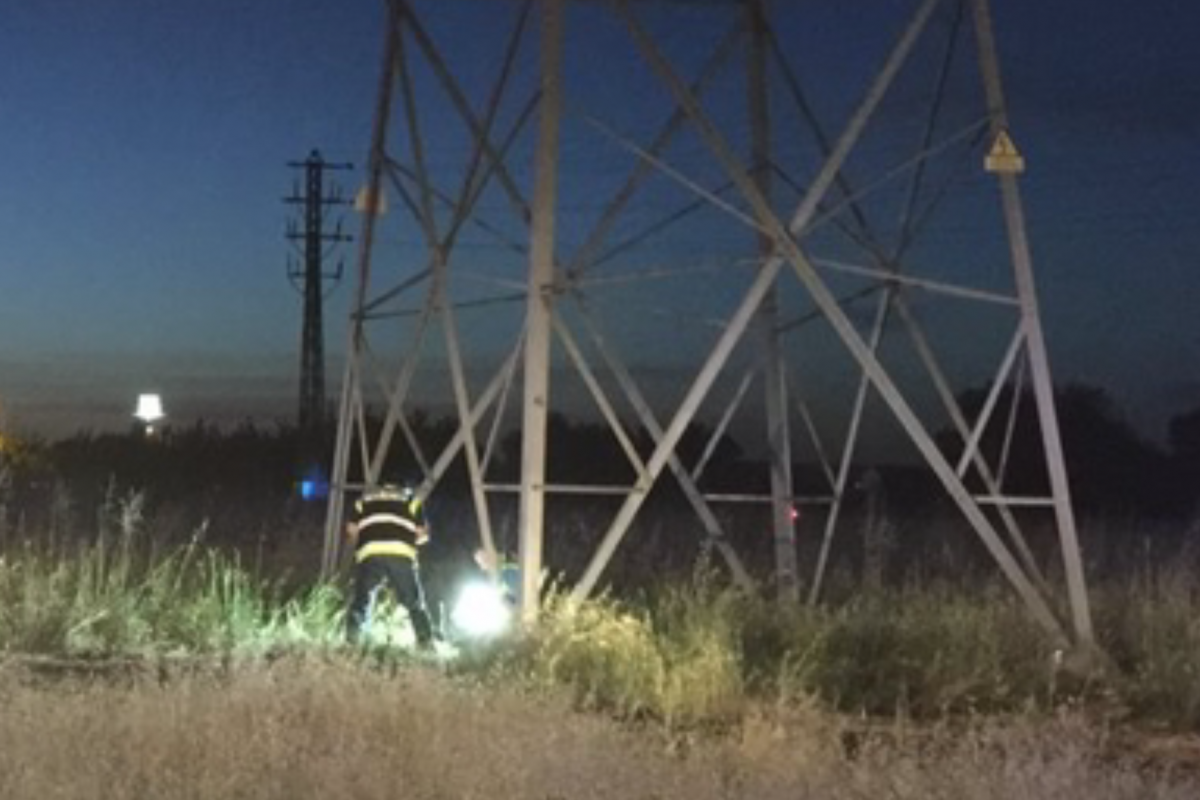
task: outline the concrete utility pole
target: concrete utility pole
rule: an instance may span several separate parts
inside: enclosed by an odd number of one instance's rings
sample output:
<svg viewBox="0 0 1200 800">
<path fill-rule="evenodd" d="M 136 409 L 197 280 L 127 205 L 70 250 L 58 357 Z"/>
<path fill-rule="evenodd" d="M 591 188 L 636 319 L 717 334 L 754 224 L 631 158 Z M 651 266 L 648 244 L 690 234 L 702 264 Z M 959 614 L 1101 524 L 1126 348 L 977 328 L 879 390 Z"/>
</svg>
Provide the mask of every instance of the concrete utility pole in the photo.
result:
<svg viewBox="0 0 1200 800">
<path fill-rule="evenodd" d="M 305 170 L 305 189 L 302 196 L 297 183 L 284 202 L 290 205 L 302 205 L 304 210 L 304 229 L 298 230 L 294 220 L 289 220 L 286 238 L 292 242 L 303 241 L 303 266 L 289 258 L 288 277 L 305 298 L 301 343 L 301 364 L 298 415 L 298 426 L 301 431 L 311 432 L 322 424 L 325 413 L 324 347 L 322 304 L 326 281 L 335 283 L 341 279 L 342 268 L 340 262 L 333 272 L 325 272 L 324 263 L 325 245 L 349 241 L 351 237 L 342 233 L 340 221 L 332 232 L 327 232 L 323 226 L 326 207 L 346 204 L 337 185 L 330 186 L 330 195 L 325 195 L 324 174 L 325 170 L 347 170 L 353 167 L 348 163 L 326 162 L 315 148 L 304 162 L 290 161 L 287 166 Z"/>
</svg>

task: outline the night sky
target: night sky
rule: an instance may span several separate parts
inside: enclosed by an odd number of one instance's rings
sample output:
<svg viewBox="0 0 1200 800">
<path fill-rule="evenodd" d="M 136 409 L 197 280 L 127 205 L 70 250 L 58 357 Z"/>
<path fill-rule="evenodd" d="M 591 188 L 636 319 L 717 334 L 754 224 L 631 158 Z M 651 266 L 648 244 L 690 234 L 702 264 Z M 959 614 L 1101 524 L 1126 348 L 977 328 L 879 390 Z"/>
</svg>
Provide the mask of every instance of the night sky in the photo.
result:
<svg viewBox="0 0 1200 800">
<path fill-rule="evenodd" d="M 48 435 L 127 428 L 137 392 L 161 390 L 173 420 L 290 419 L 294 414 L 301 300 L 286 279 L 285 205 L 295 174 L 285 166 L 317 146 L 328 159 L 362 165 L 367 149 L 377 83 L 383 2 L 302 0 L 34 0 L 0 5 L 0 415 L 7 427 Z M 993 4 L 1014 133 L 1031 169 L 1022 180 L 1055 379 L 1088 381 L 1105 387 L 1149 436 L 1159 437 L 1166 417 L 1200 405 L 1200 190 L 1200 62 L 1194 57 L 1200 5 L 1189 0 L 1155 2 L 999 0 Z M 348 280 L 331 296 L 326 321 L 326 345 L 334 358 L 344 342 Z M 470 14 L 456 11 L 463 41 L 483 33 Z M 341 180 L 350 192 L 362 178 L 358 169 Z M 330 394 L 340 374 L 331 357 Z"/>
</svg>

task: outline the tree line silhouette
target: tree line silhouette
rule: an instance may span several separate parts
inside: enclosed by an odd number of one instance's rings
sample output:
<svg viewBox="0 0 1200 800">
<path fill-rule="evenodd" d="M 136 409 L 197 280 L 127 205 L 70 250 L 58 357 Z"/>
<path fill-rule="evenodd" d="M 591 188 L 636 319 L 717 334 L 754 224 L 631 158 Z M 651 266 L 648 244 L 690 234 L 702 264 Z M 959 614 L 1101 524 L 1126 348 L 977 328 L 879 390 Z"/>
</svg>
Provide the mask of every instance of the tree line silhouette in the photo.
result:
<svg viewBox="0 0 1200 800">
<path fill-rule="evenodd" d="M 314 438 L 285 423 L 263 427 L 248 422 L 228 430 L 201 421 L 186 427 L 169 426 L 149 437 L 137 426 L 122 434 L 82 432 L 54 442 L 18 442 L 6 436 L 0 466 L 0 533 L 7 537 L 32 534 L 49 526 L 92 529 L 96 514 L 123 492 L 143 492 L 160 528 L 192 536 L 201 519 L 205 535 L 216 541 L 270 548 L 299 543 L 316 559 L 326 504 L 303 499 L 298 481 L 332 459 L 334 432 L 330 424 Z M 1074 506 L 1082 518 L 1112 516 L 1127 520 L 1188 521 L 1200 511 L 1200 407 L 1172 418 L 1165 445 L 1147 440 L 1124 418 L 1103 388 L 1072 384 L 1055 391 Z M 700 527 L 673 477 L 661 477 L 613 568 L 653 581 L 665 560 L 686 567 L 701 546 Z M 547 440 L 549 480 L 560 483 L 629 485 L 636 476 L 620 446 L 606 425 L 551 415 Z M 1004 491 L 1015 495 L 1045 493 L 1046 473 L 1033 398 L 1018 397 L 1014 425 L 992 423 L 978 445 L 993 464 L 1005 452 Z M 865 465 L 851 483 L 850 512 L 876 513 L 873 498 L 864 498 L 865 471 L 886 490 L 888 513 L 905 518 L 931 517 L 934 509 L 947 510 L 946 495 L 929 469 L 908 464 Z M 571 572 L 580 570 L 619 502 L 613 498 L 549 498 L 548 511 L 560 531 L 547 539 L 547 556 Z M 452 533 L 437 542 L 447 557 L 468 558 L 478 539 L 465 462 L 458 457 L 428 501 L 437 526 Z M 704 492 L 767 492 L 767 466 L 726 435 L 717 442 L 700 483 Z M 417 412 L 409 422 L 426 454 L 436 454 L 453 437 L 458 421 Z M 771 546 L 766 508 L 736 510 L 751 517 L 737 543 L 769 569 Z M 487 476 L 494 483 L 519 482 L 520 432 L 512 430 L 500 438 Z M 491 497 L 499 547 L 514 551 L 517 545 L 515 493 Z M 705 450 L 713 430 L 698 422 L 689 427 L 678 449 L 684 464 L 692 466 Z M 394 447 L 384 474 L 396 479 L 420 480 L 418 461 L 403 447 Z M 797 494 L 820 490 L 823 472 L 813 464 L 795 465 Z M 984 389 L 969 389 L 959 398 L 972 420 L 987 399 Z M 944 430 L 935 437 L 952 463 L 962 451 L 961 438 Z M 635 449 L 647 458 L 655 440 L 642 429 L 633 435 Z M 1010 392 L 996 407 L 1003 408 L 1012 400 Z M 816 546 L 811 536 L 801 547 Z"/>
</svg>

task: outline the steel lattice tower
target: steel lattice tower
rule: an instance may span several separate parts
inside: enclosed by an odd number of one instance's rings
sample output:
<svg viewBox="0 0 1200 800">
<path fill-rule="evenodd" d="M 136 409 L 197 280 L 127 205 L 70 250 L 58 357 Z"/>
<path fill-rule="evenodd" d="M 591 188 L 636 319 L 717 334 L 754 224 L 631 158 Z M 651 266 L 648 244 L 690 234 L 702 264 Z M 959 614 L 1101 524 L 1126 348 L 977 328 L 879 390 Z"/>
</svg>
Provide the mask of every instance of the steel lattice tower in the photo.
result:
<svg viewBox="0 0 1200 800">
<path fill-rule="evenodd" d="M 856 15 L 843 3 L 771 3 L 766 0 L 554 0 L 497 2 L 390 0 L 364 208 L 398 197 L 399 221 L 375 213 L 363 217 L 322 568 L 337 571 L 344 494 L 377 479 L 390 450 L 402 440 L 423 470 L 428 494 L 460 456 L 466 466 L 482 547 L 495 552 L 491 496 L 516 493 L 525 619 L 536 618 L 548 493 L 610 496 L 618 507 L 574 589 L 576 599 L 590 595 L 658 480 L 669 471 L 700 522 L 701 536 L 742 584 L 751 581 L 716 509 L 769 505 L 778 585 L 782 598 L 817 600 L 856 460 L 871 436 L 872 402 L 925 465 L 1034 616 L 1058 642 L 1092 641 L 1090 614 L 1060 438 L 1019 183 L 1024 166 L 1008 118 L 988 0 L 912 0 Z M 546 464 L 548 419 L 563 376 L 570 373 L 627 457 L 631 479 L 623 484 L 555 481 Z M 770 466 L 766 493 L 722 493 L 705 487 L 705 467 L 757 381 Z M 1045 493 L 1017 496 L 1005 490 L 1007 446 L 997 455 L 983 446 L 985 435 L 1005 426 L 1005 388 L 1017 399 L 1026 380 L 1033 390 L 1047 475 Z M 441 453 L 423 453 L 407 417 L 423 373 L 447 381 L 459 427 Z M 1040 510 L 1054 526 L 1066 585 L 1066 615 L 1017 517 Z M 489 475 L 510 395 L 519 394 L 520 484 L 500 484 Z M 796 508 L 819 508 L 825 520 L 807 583 L 797 560 Z M 650 370 L 655 353 L 692 359 L 666 411 Z M 701 456 L 687 464 L 679 444 L 705 404 L 717 404 L 716 427 Z M 802 453 L 819 465 L 827 490 L 800 495 L 791 468 Z M 982 375 L 989 389 L 982 410 L 970 417 L 954 392 Z M 455 40 L 464 14 L 486 15 L 493 42 Z M 933 436 L 938 424 L 958 436 L 959 452 L 953 462 Z M 653 298 L 667 307 L 668 324 L 632 308 Z M 494 243 L 482 258 L 461 246 L 470 234 Z M 674 338 L 688 325 L 708 331 L 698 353 L 695 336 Z M 653 440 L 648 457 L 634 443 L 634 425 Z M 832 24 L 857 25 L 853 37 L 827 36 Z M 380 430 L 366 424 L 369 408 L 385 412 Z M 675 280 L 672 290 L 622 288 Z M 417 246 L 391 234 L 401 227 L 419 238 Z M 842 390 L 823 410 L 812 397 Z M 830 42 L 862 46 L 853 59 Z M 968 358 L 955 347 L 966 337 L 976 343 Z"/>
<path fill-rule="evenodd" d="M 336 186 L 326 187 L 323 176 L 327 170 L 346 170 L 353 167 L 347 163 L 333 163 L 325 161 L 318 150 L 313 150 L 304 162 L 288 161 L 288 167 L 304 169 L 305 189 L 302 196 L 297 186 L 283 202 L 303 207 L 304 228 L 301 232 L 290 222 L 285 237 L 292 242 L 303 242 L 302 269 L 289 260 L 288 277 L 303 296 L 303 315 L 301 339 L 301 361 L 297 425 L 300 430 L 310 433 L 324 423 L 326 398 L 324 362 L 323 301 L 327 283 L 340 280 L 342 271 L 340 263 L 335 271 L 326 271 L 324 264 L 328 244 L 348 241 L 349 237 L 342 234 L 340 222 L 334 231 L 325 230 L 325 212 L 328 207 L 346 204 Z"/>
</svg>

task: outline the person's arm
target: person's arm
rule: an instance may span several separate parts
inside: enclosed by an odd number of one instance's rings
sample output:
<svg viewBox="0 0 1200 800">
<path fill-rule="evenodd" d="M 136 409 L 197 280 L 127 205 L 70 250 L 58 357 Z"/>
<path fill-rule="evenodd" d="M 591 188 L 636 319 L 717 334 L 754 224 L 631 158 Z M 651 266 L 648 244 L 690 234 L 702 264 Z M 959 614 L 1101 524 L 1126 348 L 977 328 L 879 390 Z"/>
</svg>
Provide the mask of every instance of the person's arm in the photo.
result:
<svg viewBox="0 0 1200 800">
<path fill-rule="evenodd" d="M 411 509 L 412 520 L 416 524 L 415 541 L 418 546 L 424 545 L 429 541 L 430 535 L 429 525 L 424 510 L 423 505 L 417 505 L 415 509 Z"/>
</svg>

